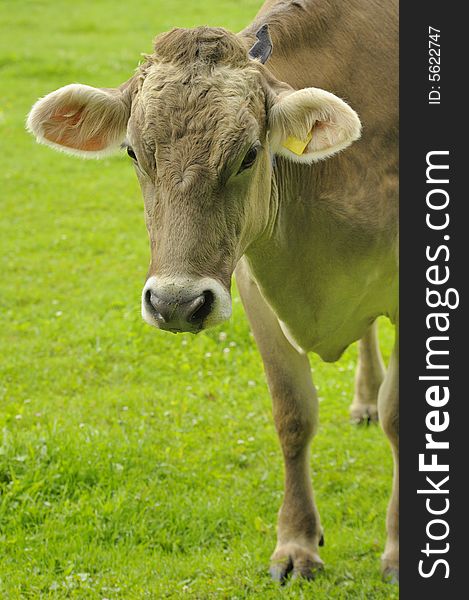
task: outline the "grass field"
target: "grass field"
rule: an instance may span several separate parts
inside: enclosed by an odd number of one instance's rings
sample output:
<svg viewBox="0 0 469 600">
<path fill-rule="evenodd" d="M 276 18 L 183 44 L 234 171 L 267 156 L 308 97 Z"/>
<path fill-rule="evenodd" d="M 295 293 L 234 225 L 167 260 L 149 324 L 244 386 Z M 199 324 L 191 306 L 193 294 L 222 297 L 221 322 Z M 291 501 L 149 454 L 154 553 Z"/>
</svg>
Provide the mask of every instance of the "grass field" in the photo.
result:
<svg viewBox="0 0 469 600">
<path fill-rule="evenodd" d="M 259 357 L 237 296 L 232 320 L 222 327 L 196 337 L 159 333 L 144 324 L 140 316 L 140 296 L 149 256 L 141 197 L 130 162 L 125 156 L 85 163 L 37 145 L 24 130 L 24 118 L 35 98 L 72 81 L 111 88 L 128 78 L 155 34 L 176 25 L 217 24 L 237 30 L 249 22 L 260 4 L 260 0 L 187 0 L 123 2 L 92 0 L 0 0 L 0 142 L 2 147 L 0 245 L 1 276 L 0 291 L 1 346 L 0 395 L 0 593 L 1 599 L 32 598 L 134 599 L 145 598 L 338 598 L 397 598 L 397 589 L 380 582 L 379 559 L 384 543 L 384 515 L 391 482 L 391 455 L 379 427 L 356 428 L 348 424 L 356 351 L 352 346 L 337 365 L 325 365 L 313 356 L 311 362 L 321 401 L 321 427 L 312 449 L 311 468 L 327 541 L 322 553 L 327 569 L 314 583 L 293 582 L 281 589 L 269 581 L 268 561 L 275 544 L 275 519 L 282 495 L 282 460 L 270 414 L 270 402 Z M 383 321 L 381 335 L 386 359 L 391 346 L 391 328 Z"/>
</svg>

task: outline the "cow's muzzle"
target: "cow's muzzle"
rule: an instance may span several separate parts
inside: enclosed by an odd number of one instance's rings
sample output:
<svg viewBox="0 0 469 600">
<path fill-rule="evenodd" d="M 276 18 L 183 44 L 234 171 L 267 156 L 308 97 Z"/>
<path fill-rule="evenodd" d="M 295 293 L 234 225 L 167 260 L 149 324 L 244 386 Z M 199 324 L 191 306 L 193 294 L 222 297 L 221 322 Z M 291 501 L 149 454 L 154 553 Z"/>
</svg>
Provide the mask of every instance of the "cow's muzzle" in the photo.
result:
<svg viewBox="0 0 469 600">
<path fill-rule="evenodd" d="M 217 281 L 211 278 L 194 279 L 193 277 L 158 277 L 152 276 L 147 281 L 142 293 L 142 315 L 145 321 L 161 329 L 175 333 L 182 332 L 196 333 L 201 330 L 221 323 L 231 316 L 231 300 L 229 292 Z"/>
<path fill-rule="evenodd" d="M 204 320 L 210 314 L 213 303 L 213 293 L 208 290 L 192 299 L 185 301 L 176 301 L 166 300 L 158 296 L 149 289 L 146 291 L 145 300 L 148 310 L 157 322 L 160 328 L 176 332 L 180 331 L 197 330 L 201 329 Z"/>
</svg>

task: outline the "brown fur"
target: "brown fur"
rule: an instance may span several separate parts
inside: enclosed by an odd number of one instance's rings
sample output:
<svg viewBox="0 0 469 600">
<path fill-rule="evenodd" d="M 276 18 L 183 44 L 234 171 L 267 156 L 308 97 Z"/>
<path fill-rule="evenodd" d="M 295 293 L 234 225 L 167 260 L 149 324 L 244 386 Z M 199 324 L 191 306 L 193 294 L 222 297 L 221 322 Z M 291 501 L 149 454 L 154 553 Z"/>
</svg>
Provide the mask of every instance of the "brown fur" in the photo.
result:
<svg viewBox="0 0 469 600">
<path fill-rule="evenodd" d="M 227 181 L 253 142 L 265 136 L 265 102 L 259 66 L 249 61 L 244 47 L 236 36 L 224 30 L 201 27 L 194 30 L 174 30 L 155 39 L 155 51 L 140 69 L 140 83 L 129 124 L 129 140 L 139 156 L 140 178 L 153 178 L 155 196 L 148 198 L 147 209 L 150 238 L 156 242 L 150 274 L 164 272 L 167 265 L 173 265 L 180 271 L 215 276 L 228 286 L 235 264 L 243 252 L 245 241 L 238 237 L 246 218 L 246 208 L 241 201 L 223 200 Z M 210 233 L 202 239 L 196 232 L 204 230 Z M 236 187 L 230 190 L 236 194 Z"/>
</svg>

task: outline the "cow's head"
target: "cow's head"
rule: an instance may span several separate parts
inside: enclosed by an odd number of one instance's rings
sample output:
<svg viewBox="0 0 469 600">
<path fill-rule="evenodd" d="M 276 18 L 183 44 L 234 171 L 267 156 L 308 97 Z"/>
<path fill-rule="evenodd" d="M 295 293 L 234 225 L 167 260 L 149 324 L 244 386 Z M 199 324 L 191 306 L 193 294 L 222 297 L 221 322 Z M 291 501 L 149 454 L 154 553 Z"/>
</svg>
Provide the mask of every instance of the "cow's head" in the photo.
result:
<svg viewBox="0 0 469 600">
<path fill-rule="evenodd" d="M 195 332 L 226 320 L 231 315 L 230 280 L 237 262 L 250 246 L 268 234 L 274 219 L 271 184 L 273 155 L 279 154 L 293 161 L 309 163 L 325 158 L 346 147 L 360 136 L 360 123 L 356 113 L 340 99 L 321 89 L 309 88 L 296 91 L 273 78 L 262 64 L 270 53 L 269 38 L 265 28 L 258 34 L 259 40 L 249 53 L 241 38 L 225 30 L 202 27 L 188 30 L 177 29 L 156 38 L 154 51 L 139 68 L 135 76 L 118 89 L 100 89 L 78 84 L 69 85 L 47 95 L 35 104 L 28 118 L 28 128 L 39 141 L 69 153 L 86 157 L 102 157 L 124 146 L 133 162 L 144 196 L 145 213 L 151 248 L 151 262 L 142 297 L 142 314 L 146 321 L 162 329 Z"/>
</svg>

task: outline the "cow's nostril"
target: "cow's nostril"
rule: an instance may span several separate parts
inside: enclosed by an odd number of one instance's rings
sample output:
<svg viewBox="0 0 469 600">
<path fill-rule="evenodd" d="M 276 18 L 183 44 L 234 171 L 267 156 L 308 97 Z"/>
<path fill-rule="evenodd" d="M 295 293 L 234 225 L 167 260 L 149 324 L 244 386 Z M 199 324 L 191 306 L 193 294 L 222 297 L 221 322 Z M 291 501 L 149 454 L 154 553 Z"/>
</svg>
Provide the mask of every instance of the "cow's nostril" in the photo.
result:
<svg viewBox="0 0 469 600">
<path fill-rule="evenodd" d="M 155 319 L 161 323 L 164 323 L 166 320 L 160 309 L 158 298 L 154 294 L 149 288 L 145 294 L 145 301 L 149 309 L 153 315 Z"/>
<path fill-rule="evenodd" d="M 214 300 L 214 295 L 210 290 L 206 290 L 205 292 L 194 301 L 193 307 L 194 309 L 192 313 L 188 318 L 188 321 L 195 323 L 202 323 L 204 320 L 211 312 Z"/>
<path fill-rule="evenodd" d="M 145 293 L 145 304 L 146 302 L 147 306 L 152 307 L 152 304 L 151 299 L 152 293 L 150 289 L 147 289 Z"/>
</svg>

